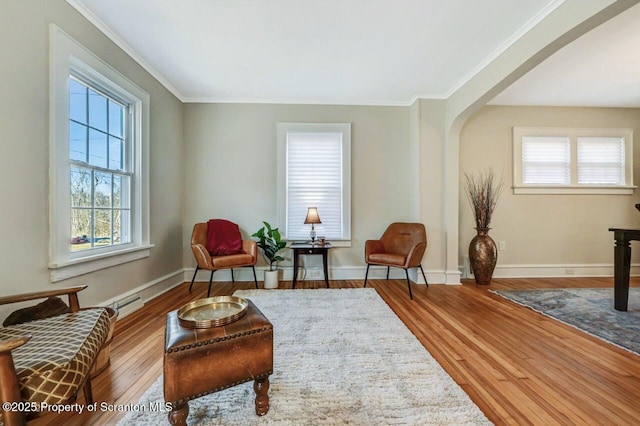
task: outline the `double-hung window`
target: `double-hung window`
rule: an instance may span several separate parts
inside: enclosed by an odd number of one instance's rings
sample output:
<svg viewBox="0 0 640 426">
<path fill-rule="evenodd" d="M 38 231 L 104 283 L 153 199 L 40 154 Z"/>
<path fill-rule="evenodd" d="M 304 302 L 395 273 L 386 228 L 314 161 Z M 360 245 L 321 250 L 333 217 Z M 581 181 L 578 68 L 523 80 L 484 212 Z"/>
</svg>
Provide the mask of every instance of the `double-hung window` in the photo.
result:
<svg viewBox="0 0 640 426">
<path fill-rule="evenodd" d="M 310 240 L 310 225 L 304 223 L 308 208 L 316 206 L 322 223 L 315 225 L 316 235 L 324 237 L 335 245 L 350 245 L 350 123 L 331 124 L 327 123 L 277 123 L 278 152 L 278 224 L 284 237 L 289 240 Z"/>
<path fill-rule="evenodd" d="M 633 133 L 631 129 L 588 129 L 566 128 L 529 128 L 513 127 L 513 149 L 514 193 L 519 194 L 633 194 Z"/>
<path fill-rule="evenodd" d="M 50 267 L 52 281 L 56 281 L 148 256 L 150 248 L 148 226 L 148 189 L 147 152 L 149 95 L 57 28 L 51 25 L 51 109 L 50 174 Z"/>
<path fill-rule="evenodd" d="M 118 100 L 72 74 L 69 78 L 69 129 L 70 199 L 71 232 L 70 245 L 71 253 L 97 248 L 131 243 L 131 183 L 134 171 L 131 160 L 131 149 L 133 144 L 129 129 L 129 103 Z"/>
</svg>

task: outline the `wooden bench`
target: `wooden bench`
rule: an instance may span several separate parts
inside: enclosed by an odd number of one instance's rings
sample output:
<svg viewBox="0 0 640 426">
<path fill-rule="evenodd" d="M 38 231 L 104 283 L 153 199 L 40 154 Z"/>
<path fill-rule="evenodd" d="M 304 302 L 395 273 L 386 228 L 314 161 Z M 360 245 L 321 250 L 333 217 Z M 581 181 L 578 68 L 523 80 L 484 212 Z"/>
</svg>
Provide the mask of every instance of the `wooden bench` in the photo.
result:
<svg viewBox="0 0 640 426">
<path fill-rule="evenodd" d="M 90 371 L 108 335 L 110 324 L 109 316 L 105 308 L 80 309 L 77 294 L 87 286 L 79 286 L 68 288 L 36 292 L 0 298 L 0 305 L 27 301 L 63 295 L 68 295 L 70 312 L 48 318 L 0 328 L 0 399 L 3 404 L 2 415 L 4 424 L 8 426 L 24 424 L 27 419 L 37 416 L 44 404 L 52 405 L 73 403 L 76 399 L 79 389 L 84 388 L 85 403 L 92 404 Z M 4 410 L 4 403 L 9 403 L 10 410 Z"/>
</svg>

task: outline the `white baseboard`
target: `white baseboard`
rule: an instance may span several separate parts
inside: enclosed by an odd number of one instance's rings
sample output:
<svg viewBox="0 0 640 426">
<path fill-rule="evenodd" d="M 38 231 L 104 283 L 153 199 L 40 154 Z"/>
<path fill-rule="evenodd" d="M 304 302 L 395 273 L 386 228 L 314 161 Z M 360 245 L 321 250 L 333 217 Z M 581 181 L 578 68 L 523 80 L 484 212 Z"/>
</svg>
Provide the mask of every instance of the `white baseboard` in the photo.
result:
<svg viewBox="0 0 640 426">
<path fill-rule="evenodd" d="M 498 264 L 493 275 L 494 278 L 525 278 L 548 277 L 612 277 L 614 274 L 614 268 L 613 264 L 508 264 L 504 265 Z M 632 276 L 640 276 L 640 264 L 632 264 L 630 272 Z M 473 275 L 469 276 L 466 265 L 460 266 L 464 278 L 473 278 Z"/>
<path fill-rule="evenodd" d="M 564 265 L 550 264 L 520 264 L 502 265 L 498 264 L 494 272 L 494 278 L 574 277 L 613 277 L 613 264 L 568 264 Z M 120 302 L 139 296 L 141 300 L 120 312 L 119 320 L 143 306 L 147 301 L 159 296 L 184 282 L 191 282 L 195 268 L 186 268 L 165 275 L 103 302 L 97 305 L 102 306 L 115 306 Z M 461 265 L 460 270 L 451 271 L 435 270 L 424 270 L 429 284 L 442 284 L 455 285 L 460 284 L 460 276 L 467 278 L 465 271 L 465 265 Z M 331 280 L 364 280 L 366 266 L 330 268 L 329 275 Z M 253 276 L 251 268 L 234 269 L 234 276 L 236 281 L 253 281 Z M 378 280 L 386 278 L 386 267 L 372 266 L 369 270 L 368 278 Z M 424 284 L 424 280 L 418 269 L 411 269 L 409 273 L 410 279 L 416 284 Z M 390 268 L 389 279 L 405 279 L 405 274 L 403 270 L 396 268 Z M 214 281 L 230 281 L 230 271 L 217 271 L 214 275 Z M 292 267 L 281 267 L 281 280 L 292 280 Z M 209 271 L 199 270 L 196 281 L 208 281 L 210 275 Z M 631 264 L 631 276 L 640 276 L 640 264 Z M 266 268 L 257 266 L 256 273 L 258 281 L 263 281 L 263 272 Z M 313 280 L 321 280 L 324 275 L 320 275 Z"/>
<path fill-rule="evenodd" d="M 364 280 L 367 266 L 348 266 L 342 267 L 329 268 L 329 280 Z M 460 272 L 456 271 L 445 273 L 444 271 L 424 270 L 429 284 L 460 284 Z M 253 281 L 253 274 L 250 267 L 234 269 L 234 277 L 236 281 Z M 385 279 L 387 268 L 379 266 L 370 266 L 368 279 Z M 309 268 L 305 279 L 322 280 L 324 276 L 321 269 Z M 213 281 L 231 281 L 230 271 L 223 270 L 214 272 Z M 288 281 L 293 279 L 292 266 L 279 267 L 280 272 L 280 279 Z M 410 279 L 417 284 L 424 284 L 424 279 L 418 269 L 412 268 L 409 272 Z M 398 268 L 390 268 L 389 279 L 405 279 L 405 271 Z M 195 280 L 209 282 L 210 271 L 199 270 Z M 184 280 L 188 282 L 192 280 L 195 268 L 184 268 Z M 258 282 L 264 281 L 263 275 L 264 267 L 255 267 Z M 304 276 L 304 270 L 301 266 L 297 279 L 301 280 Z"/>
<path fill-rule="evenodd" d="M 116 307 L 124 301 L 134 299 L 138 296 L 139 300 L 132 304 L 125 307 L 119 311 L 118 320 L 123 318 L 141 308 L 148 301 L 159 296 L 184 282 L 184 270 L 179 270 L 165 275 L 154 280 L 139 286 L 129 291 L 98 304 L 98 306 L 109 307 Z"/>
</svg>

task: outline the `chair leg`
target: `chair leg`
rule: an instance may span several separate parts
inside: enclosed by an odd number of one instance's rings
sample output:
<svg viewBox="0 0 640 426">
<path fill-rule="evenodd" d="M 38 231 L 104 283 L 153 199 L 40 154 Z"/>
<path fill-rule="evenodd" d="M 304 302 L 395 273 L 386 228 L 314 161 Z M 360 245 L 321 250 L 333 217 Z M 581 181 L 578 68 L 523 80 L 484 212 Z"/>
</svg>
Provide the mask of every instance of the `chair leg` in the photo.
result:
<svg viewBox="0 0 640 426">
<path fill-rule="evenodd" d="M 252 265 L 252 267 L 254 279 L 256 289 L 260 288 L 258 286 L 258 285 L 256 273 L 255 268 L 256 267 Z"/>
<path fill-rule="evenodd" d="M 365 273 L 364 287 L 362 288 L 365 288 L 367 284 L 367 280 L 369 268 L 369 266 L 371 265 L 367 264 L 366 275 Z"/>
<path fill-rule="evenodd" d="M 89 405 L 93 404 L 92 391 L 91 380 L 90 375 L 87 375 L 83 390 L 85 399 L 85 405 Z"/>
<path fill-rule="evenodd" d="M 208 290 L 207 297 L 207 298 L 210 297 L 210 293 L 212 284 L 212 281 L 213 275 L 215 271 L 213 270 L 212 269 L 210 277 Z"/>
<path fill-rule="evenodd" d="M 411 284 L 408 273 L 408 269 L 405 269 L 406 278 L 409 292 L 410 298 L 412 301 L 412 293 Z"/>
<path fill-rule="evenodd" d="M 425 281 L 426 286 L 428 287 L 428 283 L 426 277 L 426 276 L 421 265 L 421 263 L 419 266 L 422 273 L 423 277 Z"/>
<path fill-rule="evenodd" d="M 11 403 L 14 402 L 18 403 L 23 400 L 20 392 L 19 383 L 12 356 L 10 351 L 0 352 L 0 374 L 3 378 L 0 381 L 0 400 L 5 403 L 7 402 Z M 2 414 L 4 425 L 20 425 L 22 426 L 26 424 L 26 417 L 21 410 L 6 410 L 2 409 Z"/>
<path fill-rule="evenodd" d="M 388 265 L 387 270 L 386 280 L 389 280 L 389 272 L 390 268 Z"/>
<path fill-rule="evenodd" d="M 235 283 L 234 277 L 233 268 L 230 269 L 231 273 L 232 283 Z"/>
<path fill-rule="evenodd" d="M 193 276 L 191 282 L 189 289 L 189 292 L 191 292 L 194 281 L 196 277 L 197 273 L 199 269 L 199 265 L 197 265 Z"/>
</svg>

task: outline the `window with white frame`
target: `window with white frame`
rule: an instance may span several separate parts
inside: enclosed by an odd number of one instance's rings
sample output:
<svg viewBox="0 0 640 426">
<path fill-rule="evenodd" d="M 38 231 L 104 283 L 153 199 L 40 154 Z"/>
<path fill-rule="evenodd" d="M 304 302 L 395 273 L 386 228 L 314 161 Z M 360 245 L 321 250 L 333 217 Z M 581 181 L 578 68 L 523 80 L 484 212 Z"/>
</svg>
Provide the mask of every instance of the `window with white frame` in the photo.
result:
<svg viewBox="0 0 640 426">
<path fill-rule="evenodd" d="M 103 247 L 131 243 L 131 179 L 134 173 L 131 160 L 131 151 L 133 143 L 129 129 L 129 103 L 125 100 L 118 100 L 72 74 L 69 79 L 69 137 L 71 233 L 70 244 L 71 253 Z"/>
<path fill-rule="evenodd" d="M 284 237 L 289 240 L 310 240 L 310 225 L 303 224 L 309 207 L 317 207 L 322 223 L 315 225 L 316 233 L 337 245 L 346 245 L 350 244 L 350 123 L 277 123 L 278 152 L 278 224 Z"/>
<path fill-rule="evenodd" d="M 50 204 L 50 257 L 51 281 L 57 281 L 144 257 L 149 256 L 148 184 L 147 157 L 149 95 L 64 33 L 57 26 L 51 25 L 51 79 Z"/>
<path fill-rule="evenodd" d="M 633 129 L 591 129 L 569 128 L 531 128 L 513 127 L 513 150 L 514 194 L 633 194 Z"/>
</svg>

